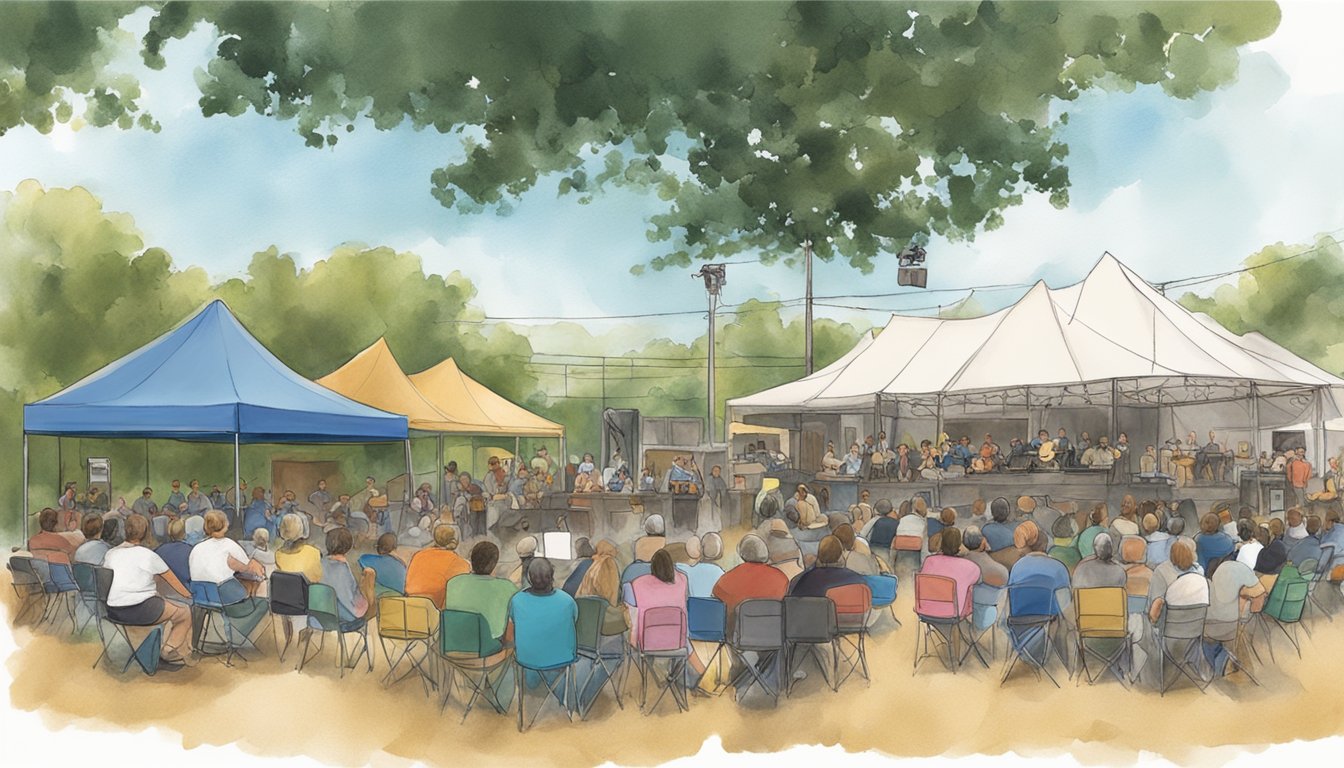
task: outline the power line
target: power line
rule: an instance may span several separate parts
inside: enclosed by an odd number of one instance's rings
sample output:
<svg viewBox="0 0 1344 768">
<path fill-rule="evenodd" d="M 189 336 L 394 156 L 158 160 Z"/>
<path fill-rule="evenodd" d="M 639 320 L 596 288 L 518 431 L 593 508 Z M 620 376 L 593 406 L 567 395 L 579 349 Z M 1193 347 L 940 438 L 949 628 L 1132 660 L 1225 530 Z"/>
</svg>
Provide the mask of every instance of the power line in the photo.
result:
<svg viewBox="0 0 1344 768">
<path fill-rule="evenodd" d="M 1246 273 L 1307 255 L 1325 250 L 1328 245 L 1319 245 L 1294 253 L 1263 263 L 1214 274 L 1176 279 L 1171 281 L 1153 282 L 1152 285 L 1160 289 L 1187 287 L 1228 277 L 1239 274 Z M 1344 232 L 1344 228 L 1329 233 L 1328 244 L 1340 245 L 1340 241 L 1335 238 L 1334 234 Z"/>
</svg>

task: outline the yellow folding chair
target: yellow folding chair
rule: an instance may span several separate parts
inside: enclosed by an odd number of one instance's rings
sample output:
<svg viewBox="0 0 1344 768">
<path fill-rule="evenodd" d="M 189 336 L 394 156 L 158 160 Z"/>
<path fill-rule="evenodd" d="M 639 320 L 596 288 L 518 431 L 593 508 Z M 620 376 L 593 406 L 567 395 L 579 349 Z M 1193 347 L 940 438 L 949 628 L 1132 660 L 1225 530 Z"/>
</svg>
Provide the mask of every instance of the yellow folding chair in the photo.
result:
<svg viewBox="0 0 1344 768">
<path fill-rule="evenodd" d="M 432 648 L 438 621 L 438 610 L 430 598 L 422 597 L 385 596 L 378 600 L 378 637 L 390 668 L 382 681 L 384 686 L 395 685 L 413 674 L 418 674 L 427 696 L 437 684 L 434 671 L 426 669 L 425 664 L 434 664 Z M 411 667 L 398 676 L 397 669 L 407 659 Z M 399 651 L 395 659 L 391 655 L 393 650 Z M 417 648 L 422 652 L 416 656 Z"/>
<path fill-rule="evenodd" d="M 1131 640 L 1128 630 L 1127 594 L 1124 587 L 1079 588 L 1073 592 L 1076 609 L 1078 647 L 1078 684 L 1085 676 L 1091 686 L 1109 668 L 1123 685 L 1127 685 L 1124 676 L 1118 667 L 1127 654 L 1132 654 Z M 1089 655 L 1105 666 L 1094 672 L 1087 664 Z"/>
</svg>

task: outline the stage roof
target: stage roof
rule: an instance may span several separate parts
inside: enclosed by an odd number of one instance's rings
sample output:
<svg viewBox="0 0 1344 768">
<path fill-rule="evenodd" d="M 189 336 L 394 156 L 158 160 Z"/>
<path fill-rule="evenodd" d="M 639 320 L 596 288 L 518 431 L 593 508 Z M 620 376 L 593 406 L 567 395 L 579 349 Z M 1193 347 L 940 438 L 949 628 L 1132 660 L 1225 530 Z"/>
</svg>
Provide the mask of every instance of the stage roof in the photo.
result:
<svg viewBox="0 0 1344 768">
<path fill-rule="evenodd" d="M 463 373 L 451 357 L 431 368 L 410 376 L 409 380 L 426 400 L 455 420 L 471 426 L 461 429 L 472 434 L 495 434 L 507 436 L 560 437 L 564 431 L 563 426 L 545 419 L 509 401 Z"/>
</svg>

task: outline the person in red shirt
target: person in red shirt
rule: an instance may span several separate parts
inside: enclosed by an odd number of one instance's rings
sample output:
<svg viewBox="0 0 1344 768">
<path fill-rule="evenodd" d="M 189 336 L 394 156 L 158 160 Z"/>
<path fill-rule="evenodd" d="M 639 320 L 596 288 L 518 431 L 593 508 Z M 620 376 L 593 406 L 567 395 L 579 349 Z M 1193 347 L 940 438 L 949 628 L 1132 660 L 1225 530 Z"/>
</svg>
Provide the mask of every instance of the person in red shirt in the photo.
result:
<svg viewBox="0 0 1344 768">
<path fill-rule="evenodd" d="M 406 575 L 405 592 L 407 596 L 421 596 L 430 598 L 438 609 L 442 611 L 447 581 L 455 576 L 470 572 L 470 564 L 454 551 L 458 544 L 453 526 L 439 523 L 433 531 L 435 546 L 418 551 L 411 559 Z"/>
<path fill-rule="evenodd" d="M 719 579 L 712 591 L 713 596 L 725 604 L 727 616 L 727 625 L 731 630 L 735 617 L 735 611 L 738 604 L 749 599 L 783 599 L 788 589 L 789 579 L 778 569 L 768 565 L 769 554 L 766 542 L 756 534 L 747 534 L 739 543 L 737 550 L 742 563 L 728 571 Z"/>
<path fill-rule="evenodd" d="M 1292 487 L 1297 500 L 1297 506 L 1306 506 L 1306 486 L 1312 473 L 1312 466 L 1305 458 L 1305 448 L 1298 448 L 1286 466 L 1287 479 Z"/>
<path fill-rule="evenodd" d="M 77 546 L 71 539 L 56 532 L 60 519 L 59 513 L 51 508 L 46 508 L 41 511 L 38 519 L 40 531 L 29 538 L 27 548 L 34 556 L 48 561 L 69 564 Z"/>
</svg>

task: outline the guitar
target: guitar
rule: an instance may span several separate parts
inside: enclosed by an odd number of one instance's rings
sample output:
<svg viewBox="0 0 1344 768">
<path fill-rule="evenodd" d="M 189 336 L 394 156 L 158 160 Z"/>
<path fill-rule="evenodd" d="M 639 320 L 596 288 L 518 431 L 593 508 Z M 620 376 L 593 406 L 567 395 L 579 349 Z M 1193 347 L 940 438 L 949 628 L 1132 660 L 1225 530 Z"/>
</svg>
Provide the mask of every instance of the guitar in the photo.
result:
<svg viewBox="0 0 1344 768">
<path fill-rule="evenodd" d="M 1038 450 L 1038 458 L 1043 463 L 1050 463 L 1056 460 L 1057 455 L 1055 449 L 1055 445 L 1054 441 L 1044 441 Z"/>
</svg>

